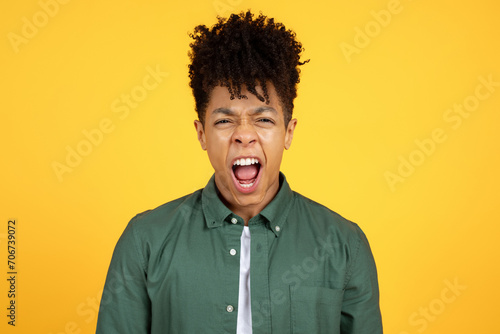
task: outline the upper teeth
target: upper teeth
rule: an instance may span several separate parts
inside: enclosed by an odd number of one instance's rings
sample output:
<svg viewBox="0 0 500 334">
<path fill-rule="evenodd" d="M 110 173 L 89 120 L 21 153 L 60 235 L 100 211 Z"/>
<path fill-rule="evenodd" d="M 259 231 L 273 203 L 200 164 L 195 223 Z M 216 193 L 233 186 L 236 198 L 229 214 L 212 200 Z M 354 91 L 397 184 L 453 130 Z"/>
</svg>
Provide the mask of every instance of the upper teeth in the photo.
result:
<svg viewBox="0 0 500 334">
<path fill-rule="evenodd" d="M 239 165 L 243 166 L 248 165 L 259 163 L 258 159 L 252 158 L 240 158 L 242 159 L 236 159 L 233 165 Z"/>
</svg>

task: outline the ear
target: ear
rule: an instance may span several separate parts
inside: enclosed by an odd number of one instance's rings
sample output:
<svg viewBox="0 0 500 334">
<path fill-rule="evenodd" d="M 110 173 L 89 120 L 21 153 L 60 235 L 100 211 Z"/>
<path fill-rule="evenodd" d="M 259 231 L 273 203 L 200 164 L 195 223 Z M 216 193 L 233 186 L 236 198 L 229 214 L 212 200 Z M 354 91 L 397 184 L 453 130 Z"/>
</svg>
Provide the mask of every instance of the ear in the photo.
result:
<svg viewBox="0 0 500 334">
<path fill-rule="evenodd" d="M 203 125 L 199 120 L 195 120 L 194 123 L 195 128 L 197 133 L 197 136 L 203 150 L 206 150 L 206 139 Z"/>
<path fill-rule="evenodd" d="M 293 119 L 289 121 L 286 131 L 285 138 L 285 149 L 287 150 L 290 148 L 292 141 L 295 128 L 297 124 L 297 119 Z"/>
</svg>

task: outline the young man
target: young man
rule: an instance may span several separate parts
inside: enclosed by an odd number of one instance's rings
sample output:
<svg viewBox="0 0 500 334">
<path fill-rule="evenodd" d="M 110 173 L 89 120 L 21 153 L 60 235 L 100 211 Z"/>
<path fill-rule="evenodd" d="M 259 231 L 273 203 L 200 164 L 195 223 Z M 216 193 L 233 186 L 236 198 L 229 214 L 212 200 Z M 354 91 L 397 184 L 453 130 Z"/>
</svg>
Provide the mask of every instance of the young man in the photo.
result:
<svg viewBox="0 0 500 334">
<path fill-rule="evenodd" d="M 235 333 L 332 333 L 377 334 L 382 332 L 376 268 L 367 239 L 358 226 L 326 208 L 292 191 L 280 169 L 283 150 L 290 148 L 297 120 L 292 118 L 293 101 L 296 96 L 302 45 L 296 41 L 294 33 L 272 19 L 246 12 L 223 19 L 210 29 L 204 26 L 195 27 L 189 72 L 199 120 L 194 122 L 200 145 L 207 153 L 215 172 L 205 188 L 134 217 L 125 230 L 115 248 L 102 297 L 97 327 L 98 334 Z"/>
</svg>

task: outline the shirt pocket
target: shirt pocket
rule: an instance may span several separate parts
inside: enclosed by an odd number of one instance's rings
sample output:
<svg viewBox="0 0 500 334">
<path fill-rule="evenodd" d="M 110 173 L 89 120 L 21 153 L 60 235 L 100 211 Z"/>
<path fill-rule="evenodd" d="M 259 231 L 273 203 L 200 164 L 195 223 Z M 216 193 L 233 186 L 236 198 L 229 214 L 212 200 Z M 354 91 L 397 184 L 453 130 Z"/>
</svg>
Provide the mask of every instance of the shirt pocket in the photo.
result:
<svg viewBox="0 0 500 334">
<path fill-rule="evenodd" d="M 299 286 L 290 288 L 291 313 L 291 326 L 293 334 L 340 334 L 340 328 L 341 308 L 343 296 L 343 290 L 339 289 L 333 289 L 322 287 Z"/>
</svg>

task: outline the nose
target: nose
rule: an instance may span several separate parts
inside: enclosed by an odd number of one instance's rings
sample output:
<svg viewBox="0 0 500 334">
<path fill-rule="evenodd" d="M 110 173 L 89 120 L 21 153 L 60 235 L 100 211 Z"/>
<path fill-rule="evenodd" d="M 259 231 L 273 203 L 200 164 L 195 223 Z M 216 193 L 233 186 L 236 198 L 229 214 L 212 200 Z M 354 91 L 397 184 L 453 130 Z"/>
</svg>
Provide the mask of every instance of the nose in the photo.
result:
<svg viewBox="0 0 500 334">
<path fill-rule="evenodd" d="M 237 144 L 241 144 L 245 146 L 256 142 L 257 140 L 257 134 L 255 130 L 251 125 L 247 123 L 244 123 L 237 126 L 233 134 L 233 141 L 237 143 Z"/>
</svg>

